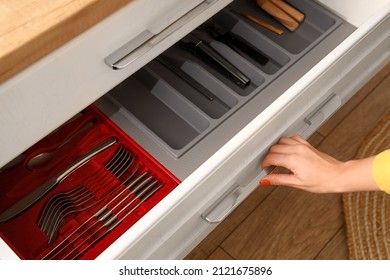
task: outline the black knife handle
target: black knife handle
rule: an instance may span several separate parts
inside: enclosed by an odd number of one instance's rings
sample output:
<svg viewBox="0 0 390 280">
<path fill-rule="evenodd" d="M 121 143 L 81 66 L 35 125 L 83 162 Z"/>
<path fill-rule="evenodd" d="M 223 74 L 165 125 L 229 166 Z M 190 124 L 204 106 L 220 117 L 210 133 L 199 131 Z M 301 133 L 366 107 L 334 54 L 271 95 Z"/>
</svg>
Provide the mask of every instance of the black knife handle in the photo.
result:
<svg viewBox="0 0 390 280">
<path fill-rule="evenodd" d="M 234 50 L 240 54 L 245 54 L 252 58 L 262 65 L 265 65 L 269 60 L 267 57 L 262 54 L 254 47 L 247 42 L 239 36 L 231 33 L 232 32 L 228 32 L 222 35 L 222 39 L 224 42 L 226 44 Z"/>
<path fill-rule="evenodd" d="M 199 50 L 200 51 L 211 59 L 223 68 L 227 73 L 229 78 L 239 86 L 242 88 L 246 88 L 250 83 L 250 79 L 220 54 L 194 35 L 190 34 L 186 38 L 193 47 L 195 51 Z"/>
</svg>

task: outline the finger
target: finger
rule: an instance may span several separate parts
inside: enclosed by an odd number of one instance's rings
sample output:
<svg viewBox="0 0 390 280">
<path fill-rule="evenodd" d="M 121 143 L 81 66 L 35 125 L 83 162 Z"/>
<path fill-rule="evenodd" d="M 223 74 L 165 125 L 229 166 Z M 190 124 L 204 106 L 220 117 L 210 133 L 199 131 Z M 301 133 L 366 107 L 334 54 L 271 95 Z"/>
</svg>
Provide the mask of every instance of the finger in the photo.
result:
<svg viewBox="0 0 390 280">
<path fill-rule="evenodd" d="M 294 154 L 292 153 L 303 155 L 308 154 L 309 150 L 315 153 L 318 153 L 318 150 L 315 148 L 308 142 L 304 139 L 299 136 L 293 136 L 292 138 L 282 139 L 281 140 L 280 147 L 276 147 L 273 151 L 283 153 L 287 153 Z M 284 146 L 286 147 L 281 147 Z"/>
<path fill-rule="evenodd" d="M 299 143 L 298 141 L 290 137 L 281 136 L 283 137 L 280 138 L 278 143 L 284 145 L 295 145 Z"/>
<path fill-rule="evenodd" d="M 298 142 L 302 143 L 303 144 L 307 144 L 311 146 L 309 142 L 299 135 L 294 135 L 296 136 L 292 136 L 291 138 Z"/>
<path fill-rule="evenodd" d="M 283 167 L 287 169 L 291 169 L 291 162 L 290 157 L 291 159 L 291 154 L 271 153 L 269 153 L 264 159 L 262 163 L 262 168 L 264 169 L 270 166 L 276 166 Z"/>
<path fill-rule="evenodd" d="M 261 181 L 260 180 L 260 185 L 264 186 L 266 185 L 283 186 L 287 186 L 291 187 L 300 188 L 300 182 L 298 178 L 293 174 L 270 174 L 264 177 L 263 177 Z"/>
<path fill-rule="evenodd" d="M 302 144 L 296 145 L 290 145 L 276 144 L 270 148 L 269 153 L 270 154 L 274 153 L 277 154 L 286 154 L 284 155 L 293 154 L 299 154 L 306 151 L 308 147 L 307 146 Z"/>
<path fill-rule="evenodd" d="M 310 145 L 308 142 L 301 137 L 299 136 L 294 136 L 290 137 L 281 137 L 279 140 L 278 144 L 286 145 L 290 145 L 292 146 L 304 144 L 307 145 L 307 144 Z"/>
<path fill-rule="evenodd" d="M 276 144 L 270 148 L 269 153 L 275 153 L 286 154 L 294 152 L 294 148 L 295 146 L 288 145 Z"/>
</svg>

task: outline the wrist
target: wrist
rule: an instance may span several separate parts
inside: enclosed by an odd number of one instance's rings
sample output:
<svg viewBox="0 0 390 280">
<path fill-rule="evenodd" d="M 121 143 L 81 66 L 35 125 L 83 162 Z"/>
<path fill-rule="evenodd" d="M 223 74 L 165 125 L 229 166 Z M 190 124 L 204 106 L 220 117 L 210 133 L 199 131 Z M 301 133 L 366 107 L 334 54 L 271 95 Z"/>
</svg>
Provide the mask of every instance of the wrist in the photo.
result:
<svg viewBox="0 0 390 280">
<path fill-rule="evenodd" d="M 373 161 L 375 157 L 371 157 L 363 159 L 355 160 L 350 160 L 346 162 L 342 163 L 338 171 L 338 174 L 335 179 L 335 184 L 336 192 L 342 193 L 345 192 L 370 191 L 378 191 L 380 190 L 375 181 L 372 173 L 372 169 Z"/>
</svg>

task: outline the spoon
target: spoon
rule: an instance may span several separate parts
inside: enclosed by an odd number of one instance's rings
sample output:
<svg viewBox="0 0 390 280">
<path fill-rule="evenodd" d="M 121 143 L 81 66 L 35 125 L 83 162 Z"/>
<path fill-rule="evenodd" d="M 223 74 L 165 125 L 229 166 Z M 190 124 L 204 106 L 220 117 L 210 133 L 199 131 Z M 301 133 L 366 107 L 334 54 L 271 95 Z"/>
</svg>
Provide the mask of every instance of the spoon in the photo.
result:
<svg viewBox="0 0 390 280">
<path fill-rule="evenodd" d="M 52 151 L 40 153 L 29 160 L 26 165 L 28 169 L 33 171 L 41 168 L 48 164 L 53 158 L 53 153 L 57 150 L 62 147 L 70 141 L 75 137 L 81 134 L 91 128 L 94 124 L 92 121 L 90 121 L 72 135 L 71 136 L 67 138 L 62 142 L 55 148 Z"/>
</svg>

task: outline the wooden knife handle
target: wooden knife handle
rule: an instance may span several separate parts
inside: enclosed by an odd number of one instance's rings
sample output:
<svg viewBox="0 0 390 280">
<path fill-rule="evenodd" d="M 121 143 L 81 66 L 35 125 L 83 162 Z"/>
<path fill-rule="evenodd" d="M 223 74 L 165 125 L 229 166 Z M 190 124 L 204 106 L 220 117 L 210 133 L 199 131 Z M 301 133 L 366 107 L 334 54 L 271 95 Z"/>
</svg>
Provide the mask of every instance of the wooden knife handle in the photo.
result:
<svg viewBox="0 0 390 280">
<path fill-rule="evenodd" d="M 240 14 L 240 15 L 255 23 L 268 29 L 280 35 L 284 33 L 284 31 L 269 24 L 257 18 L 247 14 L 241 13 Z"/>
<path fill-rule="evenodd" d="M 260 7 L 269 14 L 273 17 L 289 30 L 294 31 L 299 27 L 299 23 L 272 2 L 268 0 L 256 0 L 258 6 Z"/>
<path fill-rule="evenodd" d="M 272 2 L 281 9 L 289 15 L 295 20 L 300 23 L 304 20 L 305 16 L 302 12 L 301 12 L 284 1 L 282 0 L 271 0 L 271 2 Z"/>
</svg>

